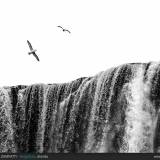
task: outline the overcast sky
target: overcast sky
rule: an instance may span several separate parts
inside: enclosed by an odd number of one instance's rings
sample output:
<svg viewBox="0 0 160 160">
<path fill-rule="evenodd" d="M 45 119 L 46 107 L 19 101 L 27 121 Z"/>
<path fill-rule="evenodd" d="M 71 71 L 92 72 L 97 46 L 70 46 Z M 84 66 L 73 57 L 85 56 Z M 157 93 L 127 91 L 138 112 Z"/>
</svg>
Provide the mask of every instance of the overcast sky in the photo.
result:
<svg viewBox="0 0 160 160">
<path fill-rule="evenodd" d="M 85 76 L 92 76 L 111 67 L 130 62 L 137 62 L 160 61 L 160 0 L 74 0 L 6 0 L 4 1 L 0 1 L 0 65 L 1 71 L 0 82 L 0 86 L 7 85 L 12 85 L 42 83 L 58 83 L 67 82 Z M 31 43 L 33 48 L 37 49 L 37 53 L 40 59 L 39 63 L 32 55 L 28 55 L 29 48 L 26 42 L 28 39 Z M 71 34 L 62 32 L 58 25 L 60 25 L 70 30 Z"/>
</svg>

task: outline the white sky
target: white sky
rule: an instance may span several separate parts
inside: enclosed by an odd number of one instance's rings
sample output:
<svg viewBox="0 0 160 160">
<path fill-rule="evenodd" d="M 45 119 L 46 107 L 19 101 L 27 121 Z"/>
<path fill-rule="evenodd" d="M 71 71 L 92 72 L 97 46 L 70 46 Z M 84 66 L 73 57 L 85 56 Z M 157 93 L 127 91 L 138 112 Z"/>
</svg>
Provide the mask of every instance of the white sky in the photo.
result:
<svg viewBox="0 0 160 160">
<path fill-rule="evenodd" d="M 0 65 L 1 71 L 0 82 L 0 86 L 7 85 L 32 84 L 35 83 L 58 83 L 67 82 L 85 76 L 92 76 L 111 67 L 130 62 L 137 62 L 160 61 L 160 0 L 74 0 L 4 0 L 0 2 Z M 37 49 L 37 53 L 40 59 L 39 63 L 34 57 L 28 55 L 29 48 L 26 42 L 28 39 L 31 43 L 33 48 Z M 58 27 L 59 24 L 71 31 L 71 34 L 65 33 L 61 31 Z"/>
</svg>

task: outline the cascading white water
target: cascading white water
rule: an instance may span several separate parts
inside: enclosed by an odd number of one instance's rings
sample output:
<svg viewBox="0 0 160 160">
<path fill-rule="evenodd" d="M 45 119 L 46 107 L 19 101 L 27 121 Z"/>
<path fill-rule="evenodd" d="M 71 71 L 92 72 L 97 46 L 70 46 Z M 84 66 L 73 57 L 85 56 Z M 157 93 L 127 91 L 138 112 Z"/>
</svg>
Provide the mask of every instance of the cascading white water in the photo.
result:
<svg viewBox="0 0 160 160">
<path fill-rule="evenodd" d="M 16 147 L 14 141 L 14 136 L 13 138 L 14 130 L 13 132 L 14 126 L 12 122 L 11 112 L 12 108 L 11 102 L 8 94 L 7 90 L 6 90 L 2 88 L 0 90 L 0 132 L 0 149 L 1 153 L 8 152 L 12 152 L 12 153 L 16 152 Z"/>
<path fill-rule="evenodd" d="M 42 84 L 37 84 L 29 86 L 25 86 L 5 87 L 0 89 L 0 125 L 1 123 L 0 132 L 0 152 L 20 152 L 24 153 L 29 152 L 43 153 L 74 152 L 125 152 L 159 152 L 160 145 L 159 130 L 159 123 L 158 119 L 160 100 L 159 98 L 160 94 L 160 63 L 153 63 L 143 64 L 139 63 L 122 65 L 100 73 L 93 77 L 78 79 L 69 83 L 48 85 Z"/>
</svg>

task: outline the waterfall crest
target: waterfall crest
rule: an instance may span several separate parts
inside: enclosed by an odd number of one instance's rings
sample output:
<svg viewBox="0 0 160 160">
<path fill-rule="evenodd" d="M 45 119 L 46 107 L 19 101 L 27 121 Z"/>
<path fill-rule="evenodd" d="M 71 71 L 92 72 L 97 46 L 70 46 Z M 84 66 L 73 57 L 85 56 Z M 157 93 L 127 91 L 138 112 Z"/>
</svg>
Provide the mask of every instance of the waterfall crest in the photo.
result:
<svg viewBox="0 0 160 160">
<path fill-rule="evenodd" d="M 23 153 L 57 153 L 61 152 L 65 153 L 72 152 L 81 152 L 86 153 L 90 152 L 94 153 L 99 152 L 116 152 L 126 153 L 130 152 L 145 153 L 160 153 L 160 118 L 159 114 L 160 98 L 160 64 L 155 62 L 151 62 L 149 63 L 134 63 L 122 65 L 99 73 L 93 77 L 86 77 L 80 78 L 69 83 L 55 84 L 36 84 L 28 86 L 18 86 L 4 87 L 0 88 L 0 152 Z"/>
</svg>

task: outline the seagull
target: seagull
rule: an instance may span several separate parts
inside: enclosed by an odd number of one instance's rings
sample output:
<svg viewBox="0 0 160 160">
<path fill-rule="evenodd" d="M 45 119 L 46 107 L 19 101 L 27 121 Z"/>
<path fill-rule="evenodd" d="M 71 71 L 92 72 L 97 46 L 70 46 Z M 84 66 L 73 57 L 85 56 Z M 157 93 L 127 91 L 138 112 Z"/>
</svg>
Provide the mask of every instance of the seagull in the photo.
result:
<svg viewBox="0 0 160 160">
<path fill-rule="evenodd" d="M 70 33 L 72 33 L 68 30 L 63 28 L 64 27 L 58 26 L 56 27 L 58 27 L 62 29 L 62 30 L 67 32 Z"/>
<path fill-rule="evenodd" d="M 30 52 L 28 52 L 29 56 L 30 54 L 34 54 L 33 55 L 37 60 L 38 62 L 39 60 L 39 59 L 35 52 L 38 50 L 34 50 L 30 42 L 27 40 L 28 46 L 29 44 Z"/>
</svg>

